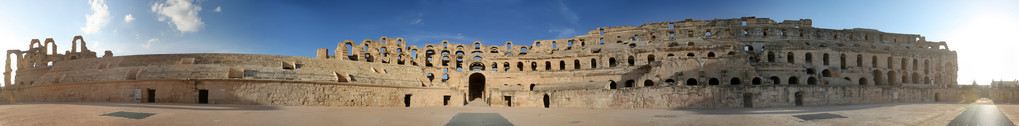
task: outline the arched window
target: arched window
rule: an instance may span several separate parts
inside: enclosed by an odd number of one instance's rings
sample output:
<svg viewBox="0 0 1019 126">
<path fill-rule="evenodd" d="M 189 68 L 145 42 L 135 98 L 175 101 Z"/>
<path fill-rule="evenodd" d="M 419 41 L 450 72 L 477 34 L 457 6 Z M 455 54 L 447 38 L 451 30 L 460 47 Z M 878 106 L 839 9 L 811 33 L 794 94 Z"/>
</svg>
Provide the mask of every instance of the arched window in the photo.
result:
<svg viewBox="0 0 1019 126">
<path fill-rule="evenodd" d="M 646 87 L 655 86 L 653 81 L 649 80 L 645 80 L 644 82 L 644 86 Z"/>
<path fill-rule="evenodd" d="M 565 70 L 565 61 L 562 61 L 561 59 L 559 66 L 560 64 L 560 69 L 558 70 Z"/>
<path fill-rule="evenodd" d="M 792 85 L 798 84 L 798 78 L 796 77 L 791 77 L 788 79 L 788 83 Z"/>
<path fill-rule="evenodd" d="M 518 62 L 517 65 L 518 71 L 523 71 L 523 68 L 524 66 L 522 62 Z"/>
<path fill-rule="evenodd" d="M 655 56 L 652 54 L 648 55 L 647 58 L 648 64 L 650 64 L 655 61 Z"/>
<path fill-rule="evenodd" d="M 817 81 L 815 77 L 808 77 L 807 84 L 809 85 L 813 85 L 817 84 Z"/>
<path fill-rule="evenodd" d="M 730 80 L 730 85 L 739 85 L 741 84 L 741 80 L 738 78 L 733 78 L 731 79 Z"/>
<path fill-rule="evenodd" d="M 581 64 L 579 60 L 575 60 L 574 63 L 574 69 L 581 69 Z"/>
<path fill-rule="evenodd" d="M 531 62 L 531 67 L 532 71 L 537 71 L 538 65 L 537 67 L 537 62 Z"/>
<path fill-rule="evenodd" d="M 609 85 L 610 89 L 617 89 L 618 88 L 616 82 L 612 81 L 614 80 L 610 80 L 609 79 L 610 83 Z"/>
<path fill-rule="evenodd" d="M 822 55 L 823 65 L 830 65 L 829 62 L 829 57 L 828 53 L 825 53 Z"/>
<path fill-rule="evenodd" d="M 857 67 L 861 67 L 863 66 L 862 61 L 863 63 L 863 58 L 862 60 L 863 55 L 862 54 L 858 54 L 856 60 L 856 65 Z"/>
<path fill-rule="evenodd" d="M 550 62 L 551 61 L 546 61 L 545 64 L 545 69 L 546 71 L 550 71 L 551 70 L 551 66 L 552 66 Z"/>
<path fill-rule="evenodd" d="M 872 64 L 871 68 L 877 68 L 878 66 L 878 60 L 877 56 L 872 56 L 872 60 L 871 64 Z"/>
<path fill-rule="evenodd" d="M 847 69 L 846 56 L 845 54 L 841 54 L 840 57 L 840 68 L 843 69 Z"/>
<path fill-rule="evenodd" d="M 768 60 L 768 62 L 775 62 L 775 57 L 776 59 L 774 52 L 768 52 L 767 56 Z"/>
<path fill-rule="evenodd" d="M 772 82 L 772 84 L 778 85 L 779 83 L 780 85 L 780 78 L 776 76 L 773 76 L 769 78 Z"/>
<path fill-rule="evenodd" d="M 696 79 L 692 78 L 691 78 L 687 80 L 686 80 L 685 84 L 688 85 L 698 85 L 698 83 Z"/>
<path fill-rule="evenodd" d="M 792 52 L 788 52 L 786 57 L 787 59 L 787 63 L 795 63 L 794 57 L 794 53 Z"/>
<path fill-rule="evenodd" d="M 710 52 L 706 55 L 711 58 L 715 57 L 715 53 L 711 52 Z"/>
<path fill-rule="evenodd" d="M 860 78 L 858 81 L 859 85 L 868 85 L 868 82 L 866 78 Z"/>
<path fill-rule="evenodd" d="M 615 59 L 614 58 L 610 58 L 609 61 L 610 68 L 611 67 L 616 67 L 617 65 L 617 63 Z"/>
<path fill-rule="evenodd" d="M 591 62 L 591 68 L 597 68 L 597 63 L 596 59 L 593 59 L 592 57 L 590 64 Z"/>
<path fill-rule="evenodd" d="M 624 88 L 625 87 L 633 87 L 635 83 L 635 81 L 633 80 L 628 80 L 626 81 L 625 82 Z"/>
<path fill-rule="evenodd" d="M 709 85 L 719 85 L 719 80 L 715 78 L 711 78 L 710 80 L 709 78 Z"/>
<path fill-rule="evenodd" d="M 805 58 L 804 56 L 805 60 L 804 61 L 809 64 L 812 63 L 812 54 L 810 53 L 805 53 Z"/>
<path fill-rule="evenodd" d="M 762 81 L 759 77 L 756 77 L 752 79 L 752 85 L 760 85 L 762 84 L 761 80 Z"/>
</svg>

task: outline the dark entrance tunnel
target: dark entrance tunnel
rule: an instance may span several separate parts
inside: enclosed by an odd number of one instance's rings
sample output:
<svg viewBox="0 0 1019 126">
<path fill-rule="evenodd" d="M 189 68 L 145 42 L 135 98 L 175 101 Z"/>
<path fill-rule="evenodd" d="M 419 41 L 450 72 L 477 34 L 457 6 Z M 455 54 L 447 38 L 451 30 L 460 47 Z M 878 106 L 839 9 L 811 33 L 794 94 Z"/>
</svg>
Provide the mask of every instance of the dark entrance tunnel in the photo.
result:
<svg viewBox="0 0 1019 126">
<path fill-rule="evenodd" d="M 483 98 L 483 94 L 485 89 L 486 83 L 485 85 L 486 80 L 483 74 L 479 73 L 474 73 L 469 76 L 469 100 L 473 101 L 474 100 Z"/>
</svg>

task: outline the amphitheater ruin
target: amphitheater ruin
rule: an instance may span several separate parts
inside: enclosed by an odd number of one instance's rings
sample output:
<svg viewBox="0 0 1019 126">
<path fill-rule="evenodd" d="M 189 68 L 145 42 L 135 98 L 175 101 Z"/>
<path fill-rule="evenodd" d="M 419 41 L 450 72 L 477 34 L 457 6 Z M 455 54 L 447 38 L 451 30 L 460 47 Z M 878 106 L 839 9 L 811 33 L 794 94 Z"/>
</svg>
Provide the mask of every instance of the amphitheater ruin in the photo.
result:
<svg viewBox="0 0 1019 126">
<path fill-rule="evenodd" d="M 245 54 L 166 54 L 115 56 L 108 50 L 101 58 L 87 48 L 81 36 L 74 36 L 71 50 L 58 55 L 54 39 L 32 40 L 28 50 L 8 50 L 5 75 L 5 86 L 0 92 L 7 99 L 0 103 L 33 102 L 134 102 L 319 106 L 382 107 L 455 106 L 478 103 L 499 107 L 590 108 L 757 108 L 907 102 L 965 101 L 976 99 L 973 91 L 959 89 L 956 82 L 957 56 L 944 42 L 932 42 L 919 35 L 891 33 L 870 29 L 828 29 L 812 27 L 810 19 L 776 21 L 766 18 L 743 17 L 730 19 L 695 20 L 649 23 L 638 26 L 600 27 L 573 38 L 539 40 L 526 44 L 507 42 L 496 45 L 487 45 L 477 41 L 467 44 L 455 44 L 448 41 L 421 46 L 409 45 L 401 38 L 381 38 L 339 42 L 333 52 L 325 48 L 316 49 L 316 57 Z"/>
</svg>

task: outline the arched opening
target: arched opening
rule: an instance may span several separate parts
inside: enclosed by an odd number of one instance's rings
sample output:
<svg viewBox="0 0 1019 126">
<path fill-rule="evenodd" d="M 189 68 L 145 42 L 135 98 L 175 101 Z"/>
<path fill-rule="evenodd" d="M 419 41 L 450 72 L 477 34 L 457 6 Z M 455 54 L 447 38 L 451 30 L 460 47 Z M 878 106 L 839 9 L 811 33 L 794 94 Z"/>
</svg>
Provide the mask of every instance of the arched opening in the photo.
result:
<svg viewBox="0 0 1019 126">
<path fill-rule="evenodd" d="M 863 58 L 862 54 L 858 54 L 856 57 L 856 65 L 857 67 L 861 67 L 863 66 L 862 62 L 863 62 L 862 56 Z"/>
<path fill-rule="evenodd" d="M 846 61 L 846 56 L 845 54 L 841 54 L 840 57 L 840 67 L 841 69 L 845 69 L 847 68 Z"/>
<path fill-rule="evenodd" d="M 669 79 L 665 80 L 665 82 L 666 85 L 671 85 L 676 84 L 676 81 L 672 79 Z"/>
<path fill-rule="evenodd" d="M 788 83 L 791 85 L 799 84 L 798 83 L 798 78 L 796 77 L 791 77 L 788 79 Z"/>
<path fill-rule="evenodd" d="M 814 77 L 808 77 L 807 82 L 808 85 L 816 85 L 817 83 L 817 79 Z"/>
<path fill-rule="evenodd" d="M 575 60 L 574 63 L 574 69 L 581 69 L 581 64 L 579 60 Z"/>
<path fill-rule="evenodd" d="M 832 77 L 831 72 L 827 69 L 826 69 L 822 71 L 822 76 L 825 77 Z"/>
<path fill-rule="evenodd" d="M 597 68 L 597 63 L 596 59 L 591 59 L 590 64 L 591 62 L 591 68 Z"/>
<path fill-rule="evenodd" d="M 564 63 L 566 62 L 561 60 L 559 64 L 560 68 L 559 70 L 565 70 L 565 66 L 566 64 Z"/>
<path fill-rule="evenodd" d="M 627 61 L 629 66 L 634 66 L 635 65 L 635 61 L 633 56 L 629 56 Z"/>
<path fill-rule="evenodd" d="M 481 63 L 475 62 L 477 63 L 472 63 L 470 67 L 471 70 L 476 71 L 483 71 L 485 69 L 485 65 L 484 67 L 483 63 Z"/>
<path fill-rule="evenodd" d="M 626 81 L 625 82 L 624 88 L 625 87 L 634 87 L 635 83 L 635 81 L 633 80 L 628 80 Z"/>
<path fill-rule="evenodd" d="M 794 94 L 794 101 L 796 106 L 803 106 L 804 102 L 803 103 L 804 92 L 800 91 L 799 91 Z"/>
<path fill-rule="evenodd" d="M 732 78 L 730 81 L 730 85 L 739 85 L 741 84 L 741 80 L 738 78 Z"/>
<path fill-rule="evenodd" d="M 550 98 L 548 94 L 544 94 L 543 97 L 543 103 L 545 108 L 549 108 L 550 106 Z"/>
<path fill-rule="evenodd" d="M 715 57 L 715 53 L 711 52 L 710 51 L 707 55 L 707 57 L 711 58 Z"/>
<path fill-rule="evenodd" d="M 532 91 L 534 90 L 535 84 L 530 84 L 529 86 L 529 90 Z"/>
<path fill-rule="evenodd" d="M 523 68 L 524 66 L 522 62 L 518 62 L 517 65 L 518 71 L 523 71 Z"/>
<path fill-rule="evenodd" d="M 786 57 L 787 59 L 787 63 L 795 63 L 794 53 L 792 52 L 788 52 Z"/>
<path fill-rule="evenodd" d="M 777 85 L 781 84 L 780 82 L 780 78 L 776 76 L 773 76 L 769 78 L 772 82 L 772 84 Z"/>
<path fill-rule="evenodd" d="M 648 55 L 647 58 L 648 64 L 650 64 L 655 61 L 655 56 L 653 55 Z"/>
<path fill-rule="evenodd" d="M 872 56 L 872 59 L 871 64 L 872 64 L 871 68 L 877 68 L 878 66 L 878 61 L 877 56 Z"/>
<path fill-rule="evenodd" d="M 610 58 L 609 61 L 610 68 L 611 67 L 616 67 L 617 65 L 617 63 L 615 59 L 614 58 Z"/>
<path fill-rule="evenodd" d="M 709 85 L 719 85 L 719 83 L 720 83 L 718 79 L 714 78 L 710 78 L 712 79 L 709 79 Z"/>
<path fill-rule="evenodd" d="M 697 85 L 698 83 L 696 79 L 691 78 L 687 80 L 686 80 L 685 84 L 688 85 Z"/>
<path fill-rule="evenodd" d="M 767 61 L 770 62 L 775 62 L 775 57 L 776 59 L 774 52 L 768 52 L 767 57 L 768 58 Z"/>
<path fill-rule="evenodd" d="M 758 77 L 756 77 L 752 79 L 752 85 L 760 85 L 762 84 L 762 80 Z"/>
<path fill-rule="evenodd" d="M 475 100 L 479 100 L 483 98 L 486 87 L 486 79 L 484 75 L 480 73 L 474 73 L 469 76 L 469 98 L 471 101 Z"/>
<path fill-rule="evenodd" d="M 805 57 L 804 61 L 809 64 L 812 63 L 812 54 L 810 53 L 806 53 L 804 59 Z"/>
<path fill-rule="evenodd" d="M 828 53 L 825 53 L 822 55 L 823 65 L 830 65 L 829 62 L 829 57 Z"/>
<path fill-rule="evenodd" d="M 545 69 L 546 71 L 550 71 L 551 70 L 551 66 L 552 66 L 550 62 L 551 61 L 546 61 L 545 64 Z"/>
<path fill-rule="evenodd" d="M 537 62 L 531 62 L 531 66 L 530 67 L 532 71 L 537 71 L 538 65 L 537 67 Z"/>
<path fill-rule="evenodd" d="M 618 87 L 617 88 L 617 83 L 612 80 L 610 80 L 610 84 L 609 85 L 610 89 L 617 89 Z"/>
<path fill-rule="evenodd" d="M 644 82 L 644 86 L 647 87 L 654 86 L 654 82 L 650 80 L 645 80 Z"/>
<path fill-rule="evenodd" d="M 868 85 L 868 82 L 866 78 L 860 78 L 858 81 L 859 85 Z"/>
</svg>

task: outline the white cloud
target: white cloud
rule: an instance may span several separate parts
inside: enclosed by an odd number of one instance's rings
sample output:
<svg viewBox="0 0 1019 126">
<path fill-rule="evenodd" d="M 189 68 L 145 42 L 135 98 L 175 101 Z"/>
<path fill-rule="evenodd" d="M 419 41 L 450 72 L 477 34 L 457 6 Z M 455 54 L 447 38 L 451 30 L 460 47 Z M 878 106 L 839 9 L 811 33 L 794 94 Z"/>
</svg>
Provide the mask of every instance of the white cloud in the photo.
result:
<svg viewBox="0 0 1019 126">
<path fill-rule="evenodd" d="M 89 34 L 97 32 L 109 22 L 110 18 L 110 14 L 107 6 L 104 0 L 90 0 L 89 3 L 93 12 L 92 14 L 86 14 L 86 25 L 80 28 L 85 34 Z"/>
<path fill-rule="evenodd" d="M 410 24 L 422 24 L 424 23 L 422 19 L 423 17 L 423 13 L 419 13 L 417 17 L 412 21 L 411 22 Z"/>
<path fill-rule="evenodd" d="M 214 12 L 221 12 L 222 11 L 221 6 L 217 6 L 214 10 Z"/>
<path fill-rule="evenodd" d="M 162 3 L 156 3 L 152 5 L 151 11 L 157 13 L 159 22 L 166 21 L 169 19 L 167 23 L 172 24 L 176 27 L 176 29 L 182 32 L 197 32 L 204 23 L 203 23 L 197 13 L 203 9 L 199 5 L 192 3 L 196 1 L 188 0 L 168 0 Z"/>
<path fill-rule="evenodd" d="M 159 41 L 159 39 L 153 38 L 151 39 L 149 39 L 145 44 L 141 45 L 142 48 L 147 49 L 152 49 L 149 47 L 151 47 L 153 43 L 155 43 Z"/>
<path fill-rule="evenodd" d="M 126 22 L 130 22 L 136 19 L 130 14 L 128 14 L 124 17 L 124 21 Z"/>
</svg>

